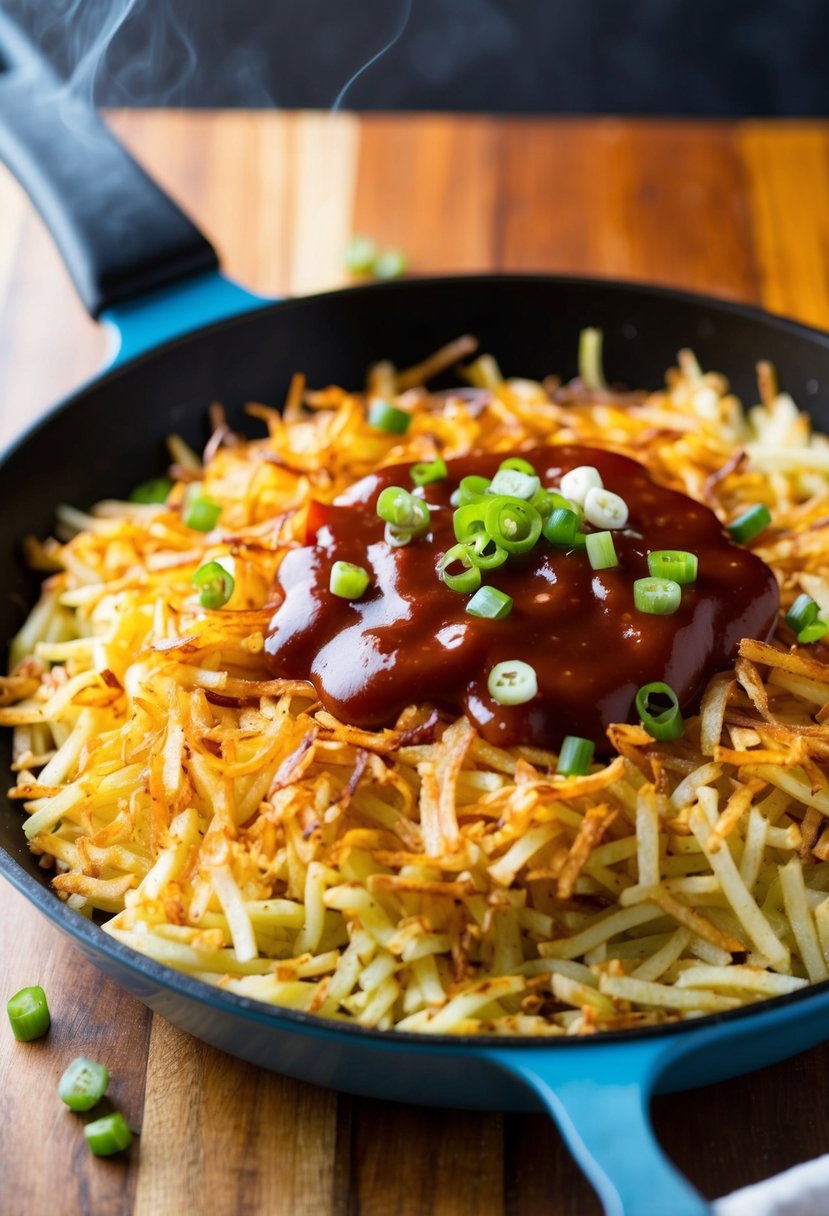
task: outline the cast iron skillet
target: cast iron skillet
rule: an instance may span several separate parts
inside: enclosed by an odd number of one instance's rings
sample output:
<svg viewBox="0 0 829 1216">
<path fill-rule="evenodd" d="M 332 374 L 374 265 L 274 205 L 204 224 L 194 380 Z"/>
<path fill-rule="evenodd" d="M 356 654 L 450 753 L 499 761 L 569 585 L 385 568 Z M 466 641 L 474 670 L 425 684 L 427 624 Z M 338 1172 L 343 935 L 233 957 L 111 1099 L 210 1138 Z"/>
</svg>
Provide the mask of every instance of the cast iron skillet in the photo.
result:
<svg viewBox="0 0 829 1216">
<path fill-rule="evenodd" d="M 534 276 L 456 278 L 367 287 L 285 302 L 261 301 L 221 277 L 212 247 L 79 103 L 61 97 L 56 82 L 35 51 L 0 13 L 0 154 L 24 183 L 50 226 L 88 309 L 110 326 L 118 346 L 107 371 L 57 407 L 3 456 L 0 473 L 6 504 L 0 519 L 0 636 L 10 639 L 37 590 L 18 558 L 23 533 L 49 534 L 58 501 L 84 506 L 101 497 L 122 495 L 164 466 L 163 436 L 176 430 L 198 448 L 206 437 L 206 406 L 222 400 L 234 424 L 242 425 L 241 408 L 248 400 L 281 401 L 293 371 L 303 369 L 313 384 L 361 385 L 366 365 L 383 356 L 403 366 L 462 332 L 474 332 L 510 375 L 574 374 L 578 331 L 590 323 L 604 328 L 607 365 L 615 380 L 657 388 L 680 346 L 692 345 L 704 366 L 725 371 L 741 396 L 753 398 L 753 365 L 759 356 L 774 361 L 787 388 L 829 427 L 829 336 L 746 308 L 680 293 L 617 283 Z M 657 1030 L 539 1043 L 377 1032 L 272 1007 L 209 987 L 130 951 L 54 897 L 24 843 L 19 810 L 3 799 L 0 808 L 0 871 L 96 964 L 157 1012 L 198 1037 L 248 1061 L 311 1082 L 386 1099 L 474 1108 L 548 1110 L 612 1216 L 699 1216 L 710 1208 L 662 1154 L 648 1121 L 649 1095 L 710 1083 L 785 1058 L 828 1037 L 829 983 L 740 1011 Z M 0 771 L 8 768 L 8 743 L 5 739 Z M 76 460 L 81 443 L 89 458 Z"/>
</svg>

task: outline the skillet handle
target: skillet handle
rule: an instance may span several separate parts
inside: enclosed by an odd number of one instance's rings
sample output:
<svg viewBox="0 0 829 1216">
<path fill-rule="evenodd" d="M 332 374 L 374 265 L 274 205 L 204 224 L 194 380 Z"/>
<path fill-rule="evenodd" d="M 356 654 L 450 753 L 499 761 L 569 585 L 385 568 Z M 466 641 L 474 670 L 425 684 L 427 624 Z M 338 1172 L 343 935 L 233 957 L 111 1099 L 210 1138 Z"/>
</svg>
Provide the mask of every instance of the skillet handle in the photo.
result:
<svg viewBox="0 0 829 1216">
<path fill-rule="evenodd" d="M 600 1196 L 606 1216 L 709 1216 L 713 1209 L 670 1162 L 655 1137 L 649 1117 L 649 1106 L 654 1084 L 668 1060 L 665 1044 L 651 1039 L 621 1044 L 581 1044 L 574 1050 L 546 1048 L 487 1050 L 488 1058 L 533 1089 L 555 1121 L 570 1151 Z"/>
<path fill-rule="evenodd" d="M 151 180 L 99 120 L 94 110 L 64 86 L 37 48 L 7 16 L 0 12 L 0 157 L 24 186 L 53 236 L 86 309 L 96 318 L 105 310 L 137 295 L 218 266 L 216 252 L 188 218 Z"/>
</svg>

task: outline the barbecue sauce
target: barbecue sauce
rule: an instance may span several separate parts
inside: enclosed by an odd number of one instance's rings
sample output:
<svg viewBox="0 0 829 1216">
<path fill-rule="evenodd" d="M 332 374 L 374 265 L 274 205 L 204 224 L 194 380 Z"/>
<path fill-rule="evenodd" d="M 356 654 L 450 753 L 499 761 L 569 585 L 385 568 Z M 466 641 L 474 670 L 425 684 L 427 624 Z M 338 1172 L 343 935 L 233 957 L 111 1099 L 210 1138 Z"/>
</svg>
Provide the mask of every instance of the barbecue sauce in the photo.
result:
<svg viewBox="0 0 829 1216">
<path fill-rule="evenodd" d="M 554 547 L 542 537 L 529 553 L 513 556 L 482 579 L 513 597 L 512 613 L 503 620 L 477 619 L 464 611 L 470 597 L 447 589 L 436 572 L 439 559 L 455 542 L 450 496 L 464 475 L 494 476 L 505 454 L 479 454 L 448 461 L 448 478 L 422 488 L 431 510 L 430 530 L 401 549 L 388 546 L 375 508 L 379 492 L 391 485 L 412 489 L 409 463 L 385 467 L 357 483 L 331 506 L 314 506 L 308 545 L 287 553 L 278 574 L 282 600 L 272 619 L 266 645 L 270 668 L 281 677 L 310 679 L 323 705 L 341 721 L 368 728 L 391 725 L 405 706 L 425 702 L 468 716 L 486 740 L 503 746 L 530 744 L 557 749 L 565 735 L 585 736 L 607 752 L 606 728 L 612 723 L 635 720 L 634 696 L 641 685 L 662 680 L 674 688 L 684 713 L 695 709 L 709 677 L 732 663 L 740 638 L 769 638 L 780 606 L 774 573 L 755 554 L 732 543 L 712 511 L 683 494 L 655 484 L 640 464 L 618 454 L 580 446 L 547 446 L 520 454 L 534 466 L 544 488 L 556 489 L 564 472 L 584 464 L 598 468 L 606 488 L 622 496 L 630 508 L 627 527 L 612 532 L 620 566 L 594 572 L 584 551 Z M 698 554 L 698 581 L 683 588 L 679 611 L 667 616 L 645 614 L 634 608 L 632 583 L 648 574 L 647 553 L 659 549 L 682 549 Z M 518 659 L 533 665 L 539 693 L 526 704 L 503 707 L 487 691 L 487 675 L 497 662 Z M 372 583 L 359 601 L 340 599 L 329 591 L 330 568 L 337 559 L 366 567 Z"/>
</svg>

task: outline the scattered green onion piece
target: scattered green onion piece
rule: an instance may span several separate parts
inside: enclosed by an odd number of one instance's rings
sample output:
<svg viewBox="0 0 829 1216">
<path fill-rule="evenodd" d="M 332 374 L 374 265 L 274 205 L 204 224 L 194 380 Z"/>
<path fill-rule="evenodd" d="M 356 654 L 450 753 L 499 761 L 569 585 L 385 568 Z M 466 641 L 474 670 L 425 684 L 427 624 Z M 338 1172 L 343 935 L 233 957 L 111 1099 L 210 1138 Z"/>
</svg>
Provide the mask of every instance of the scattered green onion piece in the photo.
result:
<svg viewBox="0 0 829 1216">
<path fill-rule="evenodd" d="M 386 523 L 384 531 L 384 538 L 387 544 L 393 548 L 401 548 L 406 546 L 411 542 L 413 535 L 412 531 L 396 529 L 393 525 Z"/>
<path fill-rule="evenodd" d="M 480 587 L 482 579 L 480 568 L 472 562 L 469 547 L 465 544 L 457 544 L 449 549 L 440 560 L 438 567 L 438 573 L 442 580 L 449 589 L 462 594 L 468 594 L 474 592 Z M 459 562 L 463 568 L 461 572 L 453 574 L 449 572 L 449 567 Z"/>
<path fill-rule="evenodd" d="M 530 505 L 539 512 L 545 522 L 556 508 L 565 505 L 562 496 L 552 491 L 540 488 L 533 496 L 530 500 Z"/>
<path fill-rule="evenodd" d="M 501 706 L 512 706 L 522 704 L 531 700 L 537 695 L 538 689 L 536 672 L 532 666 L 520 660 L 498 662 L 491 670 L 488 677 L 487 686 L 490 696 Z"/>
<path fill-rule="evenodd" d="M 373 272 L 378 253 L 377 245 L 373 239 L 363 235 L 355 234 L 349 240 L 344 251 L 344 260 L 347 270 L 354 274 L 369 274 Z"/>
<path fill-rule="evenodd" d="M 58 1096 L 72 1111 L 88 1111 L 103 1097 L 110 1079 L 108 1070 L 105 1065 L 94 1062 L 82 1057 L 78 1057 L 72 1061 L 61 1077 L 58 1087 Z"/>
<path fill-rule="evenodd" d="M 681 602 L 682 590 L 680 585 L 675 580 L 660 578 L 642 578 L 634 581 L 633 588 L 635 606 L 638 611 L 654 615 L 670 615 L 677 611 Z"/>
<path fill-rule="evenodd" d="M 595 527 L 601 529 L 623 529 L 629 520 L 629 506 L 621 496 L 603 486 L 601 487 L 591 487 L 586 493 L 584 501 L 584 519 Z"/>
<path fill-rule="evenodd" d="M 464 506 L 481 501 L 484 497 L 490 485 L 490 479 L 476 475 L 470 475 L 461 479 L 459 486 L 459 506 Z"/>
<path fill-rule="evenodd" d="M 599 570 L 618 567 L 619 563 L 614 544 L 612 532 L 608 531 L 598 531 L 585 535 L 585 544 L 588 558 L 592 569 Z"/>
<path fill-rule="evenodd" d="M 540 514 L 528 503 L 520 499 L 500 495 L 493 498 L 487 507 L 485 521 L 486 531 L 496 544 L 509 553 L 524 553 L 533 548 L 541 533 L 542 522 Z"/>
<path fill-rule="evenodd" d="M 771 522 L 771 515 L 768 507 L 763 504 L 756 504 L 726 527 L 733 539 L 739 543 L 747 543 L 762 532 Z"/>
<path fill-rule="evenodd" d="M 123 1116 L 120 1112 L 115 1112 L 87 1124 L 84 1128 L 84 1134 L 88 1145 L 92 1153 L 97 1156 L 109 1156 L 124 1150 L 131 1144 L 133 1137 L 132 1133 Z"/>
<path fill-rule="evenodd" d="M 557 764 L 556 771 L 565 776 L 581 776 L 589 773 L 593 758 L 595 746 L 592 741 L 576 736 L 568 736 L 563 739 Z"/>
<path fill-rule="evenodd" d="M 696 580 L 698 571 L 698 557 L 689 551 L 671 550 L 650 551 L 647 558 L 649 574 L 656 578 L 669 579 L 681 585 L 693 584 Z"/>
<path fill-rule="evenodd" d="M 541 488 L 529 502 L 541 515 L 545 521 L 555 509 L 564 508 L 574 511 L 581 520 L 583 513 L 581 508 L 574 502 L 556 491 Z"/>
<path fill-rule="evenodd" d="M 488 494 L 512 497 L 526 501 L 530 501 L 541 488 L 540 479 L 534 473 L 530 475 L 517 470 L 506 469 L 502 467 L 496 473 L 487 491 Z"/>
<path fill-rule="evenodd" d="M 375 258 L 373 269 L 374 276 L 378 279 L 389 280 L 401 277 L 406 271 L 408 267 L 408 256 L 400 249 L 390 249 L 382 252 Z"/>
<path fill-rule="evenodd" d="M 556 545 L 573 545 L 579 524 L 578 514 L 567 508 L 560 507 L 555 509 L 542 527 L 542 533 L 549 542 Z"/>
<path fill-rule="evenodd" d="M 424 500 L 415 496 L 401 487 L 389 486 L 384 489 L 378 497 L 376 509 L 379 517 L 397 531 L 412 533 L 425 531 L 430 523 L 430 510 Z"/>
<path fill-rule="evenodd" d="M 329 583 L 329 589 L 332 594 L 338 597 L 350 600 L 355 600 L 360 598 L 369 586 L 370 576 L 364 567 L 344 561 L 338 560 L 333 563 L 330 574 Z"/>
<path fill-rule="evenodd" d="M 379 430 L 390 434 L 401 435 L 406 433 L 411 422 L 411 415 L 383 399 L 376 399 L 370 403 L 367 416 L 368 424 Z"/>
<path fill-rule="evenodd" d="M 481 618 L 499 620 L 509 615 L 512 609 L 513 601 L 509 595 L 490 585 L 484 585 L 479 588 L 466 605 L 466 613 Z"/>
<path fill-rule="evenodd" d="M 578 506 L 579 510 L 583 513 L 586 498 L 590 490 L 594 488 L 603 488 L 603 481 L 599 470 L 594 466 L 576 466 L 563 474 L 560 480 L 560 492 Z"/>
<path fill-rule="evenodd" d="M 485 526 L 486 506 L 482 501 L 477 503 L 471 503 L 456 509 L 453 515 L 453 527 L 455 536 L 458 541 L 466 541 L 472 539 L 476 534 L 481 533 L 485 534 Z"/>
<path fill-rule="evenodd" d="M 408 491 L 398 486 L 390 486 L 383 489 L 378 498 L 376 508 L 377 515 L 384 521 L 395 527 L 406 527 L 414 521 L 414 512 L 412 507 L 413 495 Z"/>
<path fill-rule="evenodd" d="M 536 476 L 536 470 L 529 462 L 519 457 L 511 457 L 504 460 L 499 467 L 499 471 L 504 470 L 510 470 L 520 472 L 528 476 Z"/>
<path fill-rule="evenodd" d="M 467 543 L 470 559 L 475 566 L 482 570 L 488 570 L 500 567 L 508 560 L 507 550 L 501 547 L 484 531 L 479 531 L 473 535 Z"/>
<path fill-rule="evenodd" d="M 819 615 L 819 606 L 809 595 L 802 593 L 794 602 L 784 618 L 786 624 L 796 633 L 815 623 Z"/>
<path fill-rule="evenodd" d="M 810 644 L 823 638 L 829 630 L 829 626 L 823 621 L 818 619 L 802 628 L 797 634 L 797 641 L 801 644 Z"/>
<path fill-rule="evenodd" d="M 414 484 L 421 486 L 445 479 L 448 474 L 446 463 L 442 458 L 438 457 L 433 462 L 421 462 L 411 466 L 410 475 Z"/>
<path fill-rule="evenodd" d="M 602 330 L 595 328 L 586 328 L 580 332 L 578 355 L 579 377 L 587 388 L 594 391 L 603 390 L 607 387 L 603 371 L 602 360 L 603 335 Z"/>
<path fill-rule="evenodd" d="M 200 483 L 191 483 L 184 500 L 182 518 L 185 525 L 191 529 L 205 533 L 209 532 L 215 527 L 222 510 L 221 505 L 202 494 Z"/>
<path fill-rule="evenodd" d="M 641 687 L 635 696 L 635 707 L 644 728 L 657 741 L 672 741 L 680 737 L 685 730 L 677 696 L 668 684 L 660 682 L 654 682 Z M 651 698 L 660 697 L 668 700 L 669 705 L 662 710 L 652 706 Z"/>
<path fill-rule="evenodd" d="M 147 504 L 160 504 L 165 503 L 174 483 L 167 477 L 158 477 L 147 481 L 134 488 L 129 497 L 129 502 Z"/>
<path fill-rule="evenodd" d="M 230 599 L 234 591 L 235 583 L 233 575 L 217 560 L 206 562 L 197 569 L 192 578 L 193 585 L 197 588 L 199 595 L 199 601 L 202 607 L 213 610 L 222 608 Z"/>
<path fill-rule="evenodd" d="M 39 986 L 30 986 L 22 989 L 12 996 L 7 1003 L 7 1013 L 15 1039 L 22 1042 L 32 1041 L 45 1035 L 50 1025 L 50 1015 L 44 990 Z"/>
</svg>

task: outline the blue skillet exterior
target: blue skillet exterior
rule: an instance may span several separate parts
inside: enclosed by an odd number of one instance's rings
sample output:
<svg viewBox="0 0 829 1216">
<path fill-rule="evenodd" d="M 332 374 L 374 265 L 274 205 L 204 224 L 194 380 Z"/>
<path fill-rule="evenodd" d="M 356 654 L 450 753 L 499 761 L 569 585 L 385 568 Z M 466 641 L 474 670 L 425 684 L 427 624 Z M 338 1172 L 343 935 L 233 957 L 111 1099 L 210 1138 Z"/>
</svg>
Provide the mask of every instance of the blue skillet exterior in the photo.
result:
<svg viewBox="0 0 829 1216">
<path fill-rule="evenodd" d="M 711 1209 L 663 1155 L 649 1125 L 648 1106 L 651 1093 L 689 1088 L 749 1071 L 804 1050 L 829 1037 L 829 984 L 741 1011 L 654 1031 L 636 1031 L 589 1040 L 498 1042 L 444 1036 L 431 1038 L 377 1032 L 323 1021 L 290 1011 L 282 1011 L 214 989 L 131 952 L 44 891 L 43 885 L 8 853 L 0 851 L 0 871 L 99 967 L 159 1014 L 207 1042 L 258 1065 L 314 1083 L 376 1097 L 418 1103 L 493 1109 L 548 1109 L 603 1201 L 608 1216 L 700 1216 Z M 112 368 L 126 363 L 191 330 L 271 306 L 212 271 L 108 312 L 103 318 L 115 336 Z M 632 299 L 657 296 L 777 327 L 791 338 L 806 337 L 826 352 L 826 336 L 720 302 L 650 289 L 596 284 L 598 291 L 630 292 Z M 439 285 L 408 284 L 426 294 Z"/>
</svg>

